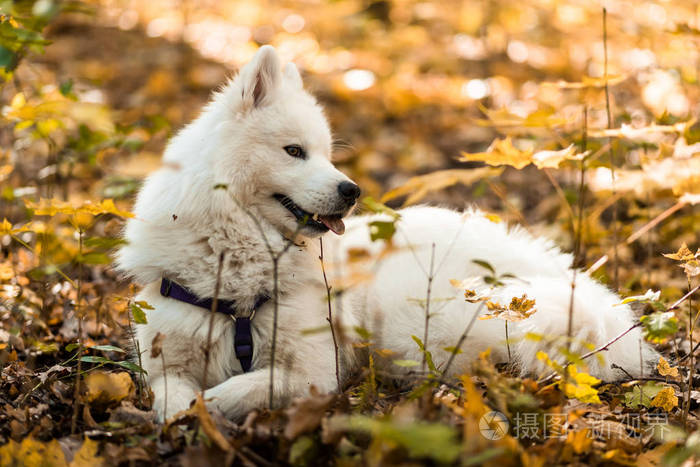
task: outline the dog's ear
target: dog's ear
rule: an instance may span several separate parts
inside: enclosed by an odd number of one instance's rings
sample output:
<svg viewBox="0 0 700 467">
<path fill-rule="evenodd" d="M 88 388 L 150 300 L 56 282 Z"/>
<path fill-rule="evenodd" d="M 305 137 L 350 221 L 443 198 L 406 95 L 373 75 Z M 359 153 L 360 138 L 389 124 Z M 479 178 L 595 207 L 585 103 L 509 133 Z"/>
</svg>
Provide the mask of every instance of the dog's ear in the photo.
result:
<svg viewBox="0 0 700 467">
<path fill-rule="evenodd" d="M 302 79 L 298 70 L 295 64 L 290 62 L 285 65 L 284 69 L 283 74 L 286 80 L 293 85 L 298 88 L 303 88 L 303 84 Z"/>
<path fill-rule="evenodd" d="M 272 46 L 266 45 L 259 49 L 251 61 L 245 66 L 241 72 L 242 82 L 242 93 L 243 103 L 246 108 L 259 107 L 268 103 L 271 96 L 277 89 L 281 78 L 280 63 L 275 49 Z"/>
</svg>

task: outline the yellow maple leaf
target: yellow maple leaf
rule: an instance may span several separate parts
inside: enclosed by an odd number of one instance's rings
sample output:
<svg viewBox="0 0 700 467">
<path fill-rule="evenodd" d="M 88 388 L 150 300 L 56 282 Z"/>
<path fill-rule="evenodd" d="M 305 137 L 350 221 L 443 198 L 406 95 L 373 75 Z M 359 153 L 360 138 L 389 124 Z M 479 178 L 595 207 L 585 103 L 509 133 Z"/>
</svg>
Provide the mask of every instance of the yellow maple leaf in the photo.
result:
<svg viewBox="0 0 700 467">
<path fill-rule="evenodd" d="M 676 397 L 674 389 L 669 386 L 659 392 L 652 400 L 650 405 L 653 407 L 658 407 L 668 412 L 672 410 L 673 408 L 678 406 L 678 397 Z"/>
<path fill-rule="evenodd" d="M 118 402 L 128 397 L 134 390 L 134 384 L 131 378 L 127 372 L 121 372 L 111 373 L 100 371 L 93 371 L 85 377 L 84 382 L 86 389 L 85 398 L 88 403 L 101 404 L 105 405 Z"/>
<path fill-rule="evenodd" d="M 581 429 L 583 430 L 569 431 L 567 435 L 566 444 L 571 446 L 576 454 L 580 454 L 587 453 L 590 449 L 592 445 L 593 440 L 593 436 L 591 436 L 591 430 L 587 429 Z"/>
<path fill-rule="evenodd" d="M 469 185 L 482 179 L 496 177 L 502 173 L 502 169 L 482 168 L 474 169 L 454 169 L 442 170 L 423 175 L 410 178 L 406 183 L 399 187 L 393 189 L 382 196 L 381 201 L 382 203 L 395 198 L 408 195 L 403 204 L 404 206 L 416 203 L 423 199 L 428 193 L 440 190 L 458 183 Z"/>
<path fill-rule="evenodd" d="M 509 165 L 519 170 L 531 163 L 532 159 L 533 151 L 529 149 L 523 150 L 519 150 L 514 146 L 509 136 L 504 139 L 495 139 L 486 152 L 478 153 L 467 153 L 463 152 L 458 160 L 465 161 L 479 161 L 494 166 Z"/>
<path fill-rule="evenodd" d="M 559 168 L 560 164 L 566 160 L 581 160 L 589 153 L 577 153 L 573 144 L 572 144 L 566 148 L 559 150 L 545 150 L 536 152 L 532 156 L 532 162 L 538 169 L 549 168 Z"/>
<path fill-rule="evenodd" d="M 600 384 L 600 380 L 584 372 L 578 372 L 575 365 L 571 365 L 567 368 L 568 378 L 560 382 L 560 389 L 563 389 L 567 397 L 574 398 L 586 403 L 600 403 L 598 392 L 593 386 Z"/>
<path fill-rule="evenodd" d="M 660 375 L 665 376 L 669 376 L 673 378 L 679 378 L 679 371 L 677 367 L 671 367 L 669 363 L 662 357 L 660 357 L 657 367 Z"/>
<path fill-rule="evenodd" d="M 535 299 L 531 300 L 527 299 L 527 295 L 523 294 L 520 298 L 516 297 L 512 298 L 508 306 L 505 306 L 497 302 L 487 301 L 486 306 L 491 313 L 480 316 L 479 319 L 484 320 L 486 319 L 497 318 L 503 319 L 507 321 L 520 321 L 529 317 L 537 311 L 535 307 Z"/>
<path fill-rule="evenodd" d="M 100 467 L 105 465 L 105 459 L 96 455 L 99 447 L 99 443 L 86 437 L 81 447 L 75 454 L 72 461 L 70 462 L 69 467 Z"/>
<path fill-rule="evenodd" d="M 680 248 L 676 253 L 667 254 L 663 254 L 664 257 L 678 261 L 689 261 L 695 258 L 695 256 L 690 250 L 687 246 L 685 241 Z"/>
<path fill-rule="evenodd" d="M 0 225 L 0 234 L 5 235 L 11 235 L 12 233 L 12 225 L 5 217 Z"/>
<path fill-rule="evenodd" d="M 27 199 L 25 202 L 26 207 L 33 210 L 36 215 L 41 215 L 54 216 L 58 214 L 65 214 L 75 216 L 79 218 L 86 216 L 96 216 L 102 214 L 111 214 L 126 218 L 135 217 L 131 212 L 118 210 L 112 199 L 106 199 L 98 203 L 87 200 L 78 205 L 75 205 L 55 199 L 47 199 L 43 198 L 37 203 Z"/>
<path fill-rule="evenodd" d="M 50 466 L 63 467 L 67 465 L 63 452 L 57 440 L 55 439 L 45 443 L 30 436 L 18 443 L 12 440 L 0 448 L 0 465 L 5 466 L 19 465 L 26 466 Z"/>
</svg>

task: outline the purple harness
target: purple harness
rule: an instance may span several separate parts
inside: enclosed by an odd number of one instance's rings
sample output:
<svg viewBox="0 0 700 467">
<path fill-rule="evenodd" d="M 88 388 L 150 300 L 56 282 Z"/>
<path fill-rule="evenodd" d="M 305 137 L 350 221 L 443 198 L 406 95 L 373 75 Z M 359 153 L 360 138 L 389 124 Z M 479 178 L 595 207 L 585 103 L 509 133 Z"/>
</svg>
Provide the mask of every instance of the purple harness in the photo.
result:
<svg viewBox="0 0 700 467">
<path fill-rule="evenodd" d="M 261 295 L 257 297 L 253 310 L 248 317 L 236 317 L 236 306 L 234 301 L 222 300 L 217 300 L 217 307 L 216 311 L 231 316 L 234 320 L 235 325 L 234 344 L 235 355 L 239 361 L 244 372 L 250 371 L 252 365 L 253 349 L 253 338 L 251 328 L 251 319 L 255 312 L 259 308 L 269 300 L 269 296 Z M 212 308 L 213 299 L 209 298 L 200 298 L 184 287 L 169 279 L 163 278 L 161 283 L 160 292 L 162 296 L 171 298 L 186 303 L 209 310 Z"/>
</svg>

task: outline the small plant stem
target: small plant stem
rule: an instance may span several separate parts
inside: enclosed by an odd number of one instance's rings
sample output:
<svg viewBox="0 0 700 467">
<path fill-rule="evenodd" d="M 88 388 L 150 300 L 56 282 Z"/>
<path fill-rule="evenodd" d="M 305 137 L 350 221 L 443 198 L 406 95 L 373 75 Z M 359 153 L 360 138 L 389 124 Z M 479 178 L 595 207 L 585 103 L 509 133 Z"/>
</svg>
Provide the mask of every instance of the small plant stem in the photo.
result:
<svg viewBox="0 0 700 467">
<path fill-rule="evenodd" d="M 603 34 L 604 56 L 604 83 L 607 123 L 607 128 L 612 130 L 613 126 L 612 115 L 610 105 L 608 77 L 608 58 L 607 35 L 607 9 L 603 7 Z M 616 202 L 612 205 L 613 243 L 613 280 L 614 288 L 617 292 L 619 288 L 618 239 L 619 235 L 618 216 L 618 203 Z M 610 157 L 611 183 L 611 196 L 614 200 L 616 196 L 615 152 L 611 141 L 610 143 Z"/>
<path fill-rule="evenodd" d="M 425 309 L 424 328 L 423 345 L 424 351 L 423 350 L 421 370 L 425 374 L 426 357 L 428 350 L 429 324 L 430 314 L 430 305 L 432 285 L 434 278 L 435 243 L 432 243 L 431 248 L 431 256 L 430 265 L 427 283 L 427 287 Z"/>
<path fill-rule="evenodd" d="M 278 310 L 279 302 L 278 298 L 279 293 L 278 288 L 278 263 L 279 257 L 276 255 L 273 259 L 273 299 L 274 301 L 272 338 L 271 347 L 271 355 L 269 383 L 269 398 L 268 405 L 271 411 L 274 407 L 274 375 L 275 365 L 276 343 L 278 323 Z"/>
<path fill-rule="evenodd" d="M 683 423 L 685 428 L 688 429 L 688 417 L 691 400 L 691 394 L 693 382 L 694 364 L 694 348 L 693 341 L 694 321 L 692 305 L 692 296 L 688 296 L 688 318 L 689 322 L 688 326 L 689 342 L 689 346 L 690 350 L 689 355 L 689 367 L 686 399 L 683 412 Z M 690 278 L 688 275 L 688 287 L 689 291 L 692 290 Z"/>
<path fill-rule="evenodd" d="M 163 413 L 166 414 L 168 413 L 167 409 L 168 391 L 167 379 L 166 368 L 166 364 L 164 356 L 164 351 L 161 350 L 161 358 L 163 373 L 164 393 L 165 393 Z"/>
<path fill-rule="evenodd" d="M 204 349 L 204 356 L 205 356 L 203 373 L 201 385 L 202 390 L 206 389 L 208 376 L 208 368 L 210 360 L 211 348 L 211 341 L 212 337 L 214 320 L 218 306 L 218 299 L 220 292 L 221 278 L 224 259 L 224 252 L 221 252 L 219 257 L 215 287 L 210 313 L 209 325 L 208 329 L 206 346 Z M 165 366 L 164 368 L 164 375 L 165 373 Z"/>
<path fill-rule="evenodd" d="M 571 289 L 567 327 L 567 347 L 570 354 L 573 330 L 574 303 L 580 251 L 582 247 L 583 214 L 584 210 L 585 176 L 585 156 L 580 163 L 580 177 L 578 193 L 578 216 L 575 224 L 572 217 L 572 227 L 574 231 L 574 251 L 572 261 L 572 274 Z M 587 147 L 587 126 L 588 108 L 584 105 L 583 120 L 583 127 L 581 148 L 582 154 L 585 154 Z"/>
<path fill-rule="evenodd" d="M 611 345 L 619 340 L 633 330 L 638 327 L 642 326 L 642 322 L 637 322 L 619 334 L 611 340 L 605 344 L 587 353 L 580 357 L 581 361 L 603 351 L 607 351 Z M 556 371 L 539 381 L 540 384 L 545 384 L 547 383 L 557 376 Z M 565 368 L 569 366 L 570 362 L 565 365 Z"/>
<path fill-rule="evenodd" d="M 471 329 L 475 323 L 477 318 L 484 306 L 484 302 L 481 302 L 475 311 L 470 321 L 454 347 L 442 373 L 443 379 L 448 373 L 448 371 L 452 364 L 456 356 L 460 351 L 463 344 Z"/>
<path fill-rule="evenodd" d="M 505 326 L 505 335 L 507 351 L 508 359 L 508 364 L 510 365 L 512 360 L 511 351 L 509 343 L 508 322 L 507 320 L 504 320 Z"/>
<path fill-rule="evenodd" d="M 139 343 L 135 336 L 135 333 L 133 328 L 132 319 L 131 313 L 128 313 L 129 334 L 130 334 L 138 360 L 139 368 L 143 368 L 141 351 Z M 143 406 L 144 402 L 143 399 L 144 391 L 144 387 L 146 387 L 145 378 L 143 373 L 139 371 L 138 384 L 139 396 L 139 400 Z"/>
<path fill-rule="evenodd" d="M 339 367 L 339 350 L 334 327 L 333 322 L 332 314 L 331 291 L 331 286 L 329 286 L 325 269 L 324 261 L 323 242 L 321 236 L 319 239 L 320 250 L 320 254 L 319 258 L 321 265 L 322 272 L 327 295 L 328 307 L 328 313 L 327 320 L 330 327 L 334 348 L 335 370 L 338 394 L 341 392 L 341 385 Z"/>
<path fill-rule="evenodd" d="M 78 273 L 76 301 L 74 309 L 76 317 L 78 320 L 78 351 L 77 370 L 74 388 L 74 410 L 71 425 L 71 434 L 76 434 L 77 422 L 80 410 L 80 377 L 82 369 L 82 355 L 84 348 L 84 343 L 82 337 L 82 311 L 80 306 L 82 298 L 82 290 L 83 238 L 83 230 L 79 226 L 78 230 L 79 238 L 79 252 Z"/>
</svg>

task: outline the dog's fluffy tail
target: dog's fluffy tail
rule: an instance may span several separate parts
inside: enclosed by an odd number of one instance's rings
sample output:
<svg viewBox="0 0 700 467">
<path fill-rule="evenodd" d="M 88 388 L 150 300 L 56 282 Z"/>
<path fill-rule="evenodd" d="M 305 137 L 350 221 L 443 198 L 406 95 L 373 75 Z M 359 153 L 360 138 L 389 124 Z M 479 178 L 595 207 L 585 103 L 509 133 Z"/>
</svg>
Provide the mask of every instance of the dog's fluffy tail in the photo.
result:
<svg viewBox="0 0 700 467">
<path fill-rule="evenodd" d="M 569 310 L 573 312 L 570 350 L 580 357 L 591 350 L 604 346 L 634 326 L 636 319 L 628 305 L 620 305 L 620 298 L 604 286 L 583 273 L 578 271 L 574 292 L 573 306 L 570 305 L 572 292 L 571 279 L 541 276 L 521 278 L 493 291 L 492 299 L 507 305 L 513 297 L 520 297 L 524 294 L 535 301 L 536 312 L 526 319 L 509 324 L 511 349 L 524 373 L 531 374 L 541 374 L 548 370 L 545 363 L 536 357 L 538 350 L 545 350 L 553 361 L 567 361 L 562 350 L 567 349 Z M 625 371 L 633 376 L 649 375 L 658 360 L 658 354 L 643 338 L 641 329 L 637 326 L 609 346 L 608 350 L 599 352 L 585 360 L 589 373 L 607 381 L 613 381 L 627 377 Z M 623 369 L 613 368 L 611 363 Z"/>
</svg>

